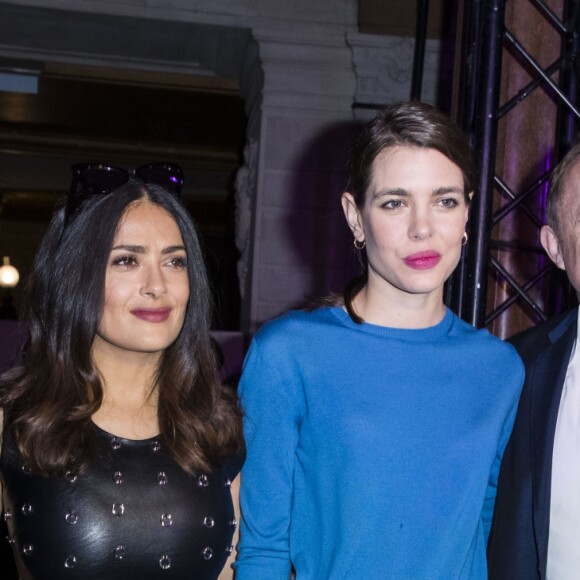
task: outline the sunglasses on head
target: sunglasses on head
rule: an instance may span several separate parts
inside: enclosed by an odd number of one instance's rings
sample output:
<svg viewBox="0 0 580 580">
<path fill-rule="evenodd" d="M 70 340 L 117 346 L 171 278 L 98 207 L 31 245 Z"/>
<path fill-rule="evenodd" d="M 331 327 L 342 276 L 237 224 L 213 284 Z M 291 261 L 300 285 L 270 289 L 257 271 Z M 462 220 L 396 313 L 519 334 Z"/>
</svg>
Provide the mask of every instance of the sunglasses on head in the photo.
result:
<svg viewBox="0 0 580 580">
<path fill-rule="evenodd" d="M 67 200 L 66 215 L 70 216 L 83 199 L 93 194 L 107 195 L 127 183 L 132 176 L 136 177 L 147 183 L 158 185 L 180 199 L 184 181 L 182 169 L 178 165 L 164 162 L 145 164 L 133 170 L 127 170 L 116 166 L 96 163 L 81 163 L 72 165 L 71 169 L 73 177 Z"/>
</svg>

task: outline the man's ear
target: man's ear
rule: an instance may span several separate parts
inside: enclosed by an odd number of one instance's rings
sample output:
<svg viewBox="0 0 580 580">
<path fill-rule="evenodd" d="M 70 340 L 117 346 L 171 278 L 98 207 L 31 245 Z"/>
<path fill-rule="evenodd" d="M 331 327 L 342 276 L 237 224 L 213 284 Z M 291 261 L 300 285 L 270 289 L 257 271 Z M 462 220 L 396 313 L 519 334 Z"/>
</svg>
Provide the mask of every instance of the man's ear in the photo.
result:
<svg viewBox="0 0 580 580">
<path fill-rule="evenodd" d="M 561 245 L 558 237 L 552 228 L 545 224 L 541 229 L 540 234 L 540 238 L 541 244 L 550 258 L 559 269 L 566 270 L 563 258 Z"/>
<path fill-rule="evenodd" d="M 468 194 L 468 203 L 466 204 L 465 213 L 465 222 L 467 228 L 467 224 L 469 217 L 469 213 L 472 201 L 474 196 L 474 192 L 473 191 Z"/>
<path fill-rule="evenodd" d="M 345 217 L 355 239 L 360 242 L 365 241 L 364 230 L 362 226 L 362 221 L 359 210 L 351 193 L 346 192 L 341 195 L 341 202 Z"/>
</svg>

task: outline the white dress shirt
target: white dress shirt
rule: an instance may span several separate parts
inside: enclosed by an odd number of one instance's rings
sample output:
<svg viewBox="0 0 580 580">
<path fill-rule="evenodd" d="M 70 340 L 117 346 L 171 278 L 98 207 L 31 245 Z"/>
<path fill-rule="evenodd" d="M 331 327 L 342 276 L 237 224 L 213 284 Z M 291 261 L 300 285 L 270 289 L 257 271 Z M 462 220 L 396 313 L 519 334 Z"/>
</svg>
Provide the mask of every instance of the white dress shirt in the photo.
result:
<svg viewBox="0 0 580 580">
<path fill-rule="evenodd" d="M 553 450 L 551 485 L 550 518 L 546 580 L 578 580 L 580 576 L 580 350 L 577 346 L 579 333 L 577 329 L 577 334 L 568 366 L 558 413 Z M 578 319 L 580 325 L 580 315 Z"/>
</svg>

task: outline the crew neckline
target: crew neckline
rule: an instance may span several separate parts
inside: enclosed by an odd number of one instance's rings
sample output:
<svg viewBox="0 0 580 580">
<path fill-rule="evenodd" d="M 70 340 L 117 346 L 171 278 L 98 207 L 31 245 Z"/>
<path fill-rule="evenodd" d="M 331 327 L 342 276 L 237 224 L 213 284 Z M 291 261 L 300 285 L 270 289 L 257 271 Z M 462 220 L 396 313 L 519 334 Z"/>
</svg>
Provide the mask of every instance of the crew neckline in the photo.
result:
<svg viewBox="0 0 580 580">
<path fill-rule="evenodd" d="M 342 306 L 338 306 L 329 308 L 329 312 L 342 324 L 350 329 L 381 336 L 385 336 L 416 341 L 427 341 L 435 339 L 448 334 L 454 322 L 454 317 L 452 312 L 446 306 L 444 315 L 441 321 L 433 326 L 422 328 L 399 328 L 383 326 L 365 322 L 359 324 L 353 321 Z"/>
<path fill-rule="evenodd" d="M 96 423 L 92 422 L 92 424 L 96 431 L 112 439 L 116 439 L 121 441 L 125 441 L 135 443 L 150 443 L 159 440 L 161 434 L 158 434 L 152 437 L 147 438 L 143 439 L 133 439 L 116 435 L 105 430 L 98 426 Z"/>
</svg>

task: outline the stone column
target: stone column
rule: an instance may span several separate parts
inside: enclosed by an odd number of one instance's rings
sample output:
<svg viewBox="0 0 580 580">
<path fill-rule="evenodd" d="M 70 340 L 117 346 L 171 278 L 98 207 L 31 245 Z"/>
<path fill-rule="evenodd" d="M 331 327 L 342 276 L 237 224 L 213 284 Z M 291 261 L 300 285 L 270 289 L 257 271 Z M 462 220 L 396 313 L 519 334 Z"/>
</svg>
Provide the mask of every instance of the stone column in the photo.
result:
<svg viewBox="0 0 580 580">
<path fill-rule="evenodd" d="M 362 103 L 381 105 L 409 99 L 414 55 L 414 39 L 407 37 L 400 37 L 354 33 L 349 33 L 347 39 L 353 54 L 353 64 L 357 80 L 356 101 Z M 441 44 L 439 40 L 428 39 L 426 42 L 423 80 L 422 101 L 437 104 L 437 93 L 440 65 Z M 365 119 L 373 115 L 372 111 L 360 109 L 356 111 L 358 118 Z"/>
<path fill-rule="evenodd" d="M 353 124 L 352 102 L 355 90 L 355 81 L 350 52 L 342 34 L 324 33 L 315 35 L 294 30 L 259 29 L 252 31 L 256 44 L 246 59 L 242 96 L 246 99 L 249 122 L 244 166 L 238 175 L 237 188 L 239 217 L 237 241 L 242 257 L 239 270 L 243 295 L 242 329 L 252 332 L 263 322 L 289 308 L 306 304 L 311 298 L 341 289 L 348 276 L 349 236 L 340 206 L 340 195 L 345 187 L 348 152 L 352 140 Z"/>
</svg>

